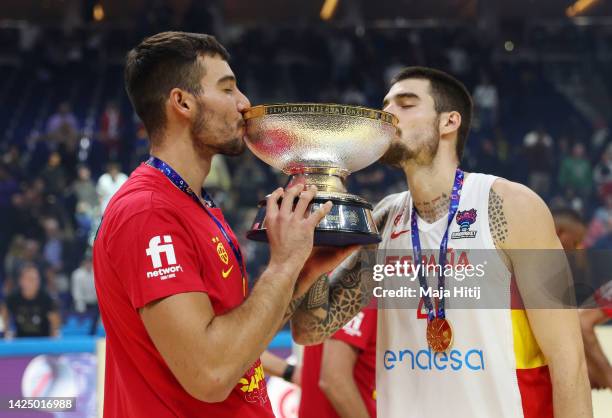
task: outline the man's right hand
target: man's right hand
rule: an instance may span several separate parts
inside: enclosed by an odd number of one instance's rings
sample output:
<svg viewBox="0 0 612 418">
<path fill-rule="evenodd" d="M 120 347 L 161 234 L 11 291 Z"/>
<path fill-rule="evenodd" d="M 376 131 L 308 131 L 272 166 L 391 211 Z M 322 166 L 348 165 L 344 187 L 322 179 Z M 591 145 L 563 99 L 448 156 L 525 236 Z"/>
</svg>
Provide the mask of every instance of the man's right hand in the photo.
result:
<svg viewBox="0 0 612 418">
<path fill-rule="evenodd" d="M 331 209 L 333 203 L 327 202 L 314 212 L 310 213 L 309 206 L 317 191 L 316 186 L 310 186 L 305 190 L 303 184 L 296 184 L 285 191 L 281 188 L 277 189 L 267 198 L 266 219 L 266 230 L 271 254 L 269 266 L 287 272 L 295 280 L 299 272 L 312 251 L 314 234 L 314 229 Z M 299 200 L 293 209 L 295 198 L 299 196 Z M 282 197 L 282 203 L 278 203 Z"/>
</svg>

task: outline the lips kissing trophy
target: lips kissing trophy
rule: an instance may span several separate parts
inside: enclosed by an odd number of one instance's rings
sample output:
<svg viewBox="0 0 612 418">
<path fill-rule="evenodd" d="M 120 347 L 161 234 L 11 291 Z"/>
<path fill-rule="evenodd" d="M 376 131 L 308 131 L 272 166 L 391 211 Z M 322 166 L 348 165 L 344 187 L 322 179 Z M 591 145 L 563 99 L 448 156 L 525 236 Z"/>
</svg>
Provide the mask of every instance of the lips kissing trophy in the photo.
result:
<svg viewBox="0 0 612 418">
<path fill-rule="evenodd" d="M 372 216 L 372 205 L 359 196 L 348 193 L 345 186 L 347 176 L 374 163 L 385 153 L 397 131 L 397 118 L 389 113 L 364 107 L 332 104 L 297 103 L 254 106 L 246 112 L 246 144 L 259 159 L 289 175 L 286 188 L 298 182 L 316 186 L 318 191 L 310 206 L 310 211 L 315 211 L 328 200 L 334 204 L 331 210 L 315 229 L 314 246 L 345 246 L 355 244 L 368 244 L 380 242 L 380 237 Z M 267 241 L 265 220 L 266 204 L 264 200 L 259 203 L 259 210 L 247 237 L 252 240 Z"/>
</svg>

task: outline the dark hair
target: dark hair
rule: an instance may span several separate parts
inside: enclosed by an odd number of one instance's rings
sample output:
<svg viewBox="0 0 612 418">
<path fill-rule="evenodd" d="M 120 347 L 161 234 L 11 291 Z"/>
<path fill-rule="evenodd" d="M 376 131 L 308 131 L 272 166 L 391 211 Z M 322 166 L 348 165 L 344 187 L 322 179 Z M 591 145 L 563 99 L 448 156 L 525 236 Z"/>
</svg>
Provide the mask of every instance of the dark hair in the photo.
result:
<svg viewBox="0 0 612 418">
<path fill-rule="evenodd" d="M 456 111 L 461 115 L 462 121 L 458 131 L 456 149 L 457 158 L 461 161 L 465 145 L 471 125 L 473 104 L 471 96 L 464 84 L 452 76 L 442 71 L 431 68 L 423 67 L 407 67 L 402 70 L 392 79 L 391 84 L 407 79 L 424 79 L 430 81 L 430 93 L 434 101 L 435 109 L 437 113 Z"/>
<path fill-rule="evenodd" d="M 211 35 L 181 32 L 162 32 L 145 39 L 137 46 L 127 53 L 124 76 L 127 93 L 136 112 L 142 121 L 151 139 L 165 127 L 166 121 L 164 103 L 170 91 L 177 87 L 196 95 L 201 92 L 200 82 L 205 73 L 205 69 L 197 60 L 199 56 L 219 56 L 225 60 L 229 60 L 229 55 L 225 48 Z"/>
<path fill-rule="evenodd" d="M 565 220 L 573 222 L 579 224 L 583 224 L 583 220 L 580 214 L 575 210 L 570 208 L 564 207 L 555 208 L 551 209 L 551 213 L 556 224 L 559 220 Z"/>
<path fill-rule="evenodd" d="M 18 275 L 16 277 L 21 278 L 24 273 L 28 270 L 35 270 L 40 277 L 40 272 L 38 268 L 35 263 L 30 262 L 26 262 L 19 266 L 19 267 L 17 271 Z"/>
</svg>

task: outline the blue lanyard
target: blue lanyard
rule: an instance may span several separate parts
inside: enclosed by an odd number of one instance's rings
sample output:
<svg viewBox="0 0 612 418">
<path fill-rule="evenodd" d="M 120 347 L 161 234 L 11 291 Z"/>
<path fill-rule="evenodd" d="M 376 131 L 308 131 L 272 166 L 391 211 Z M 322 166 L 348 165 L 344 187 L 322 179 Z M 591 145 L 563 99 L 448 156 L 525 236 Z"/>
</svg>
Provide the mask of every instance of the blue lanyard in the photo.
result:
<svg viewBox="0 0 612 418">
<path fill-rule="evenodd" d="M 223 225 L 193 191 L 186 181 L 171 167 L 163 161 L 153 156 L 152 155 L 146 163 L 161 172 L 180 190 L 189 196 L 203 209 L 215 223 L 228 243 L 233 253 L 239 264 L 240 269 L 243 275 L 246 276 L 246 272 L 243 260 L 242 255 L 236 244 L 232 240 Z M 215 207 L 214 203 L 210 197 L 204 189 L 202 189 L 203 198 L 210 207 Z"/>
<path fill-rule="evenodd" d="M 459 206 L 460 196 L 464 178 L 464 173 L 461 169 L 457 168 L 451 194 L 446 228 L 441 242 L 438 263 L 441 267 L 441 273 L 438 277 L 438 287 L 443 295 L 445 283 L 444 270 L 446 263 L 446 256 L 448 244 L 448 235 L 450 226 Z M 414 260 L 413 265 L 421 263 L 422 250 L 419 235 L 416 213 L 416 208 L 413 203 L 411 214 L 411 234 Z M 427 309 L 428 321 L 432 321 L 437 316 L 432 303 L 431 297 L 425 292 L 423 295 L 424 303 Z M 444 298 L 441 296 L 438 306 L 437 317 L 441 319 L 445 319 Z M 420 287 L 424 292 L 427 288 L 427 280 L 426 282 L 424 271 L 420 269 L 419 279 Z"/>
</svg>

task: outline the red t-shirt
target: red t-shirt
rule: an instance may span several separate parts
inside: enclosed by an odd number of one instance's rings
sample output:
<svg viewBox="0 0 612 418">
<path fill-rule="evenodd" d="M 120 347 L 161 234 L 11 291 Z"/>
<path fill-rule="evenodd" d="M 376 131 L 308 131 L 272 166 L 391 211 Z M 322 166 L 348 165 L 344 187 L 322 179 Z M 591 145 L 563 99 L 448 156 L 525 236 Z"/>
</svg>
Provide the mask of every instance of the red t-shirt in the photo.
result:
<svg viewBox="0 0 612 418">
<path fill-rule="evenodd" d="M 359 351 L 353 375 L 362 398 L 371 417 L 376 417 L 375 376 L 377 313 L 376 309 L 364 309 L 335 334 L 331 338 L 342 341 L 358 349 Z M 302 375 L 302 388 L 299 414 L 299 418 L 337 418 L 338 414 L 323 392 L 319 388 L 319 382 L 323 353 L 323 344 L 305 347 L 303 356 Z"/>
<path fill-rule="evenodd" d="M 207 292 L 216 315 L 220 315 L 241 304 L 246 297 L 247 288 L 237 260 L 220 230 L 203 208 L 175 186 L 157 169 L 142 163 L 134 172 L 113 198 L 106 209 L 94 245 L 94 265 L 95 281 L 101 315 L 107 334 L 105 375 L 104 416 L 116 418 L 164 417 L 273 417 L 265 383 L 263 369 L 259 360 L 247 371 L 226 400 L 218 403 L 208 403 L 197 400 L 186 392 L 171 372 L 150 338 L 138 313 L 138 309 L 153 301 L 183 292 Z M 224 225 L 232 240 L 238 243 L 218 208 L 211 211 Z"/>
<path fill-rule="evenodd" d="M 612 318 L 612 281 L 610 281 L 595 292 L 595 298 L 598 304 L 602 310 L 608 317 Z"/>
</svg>

